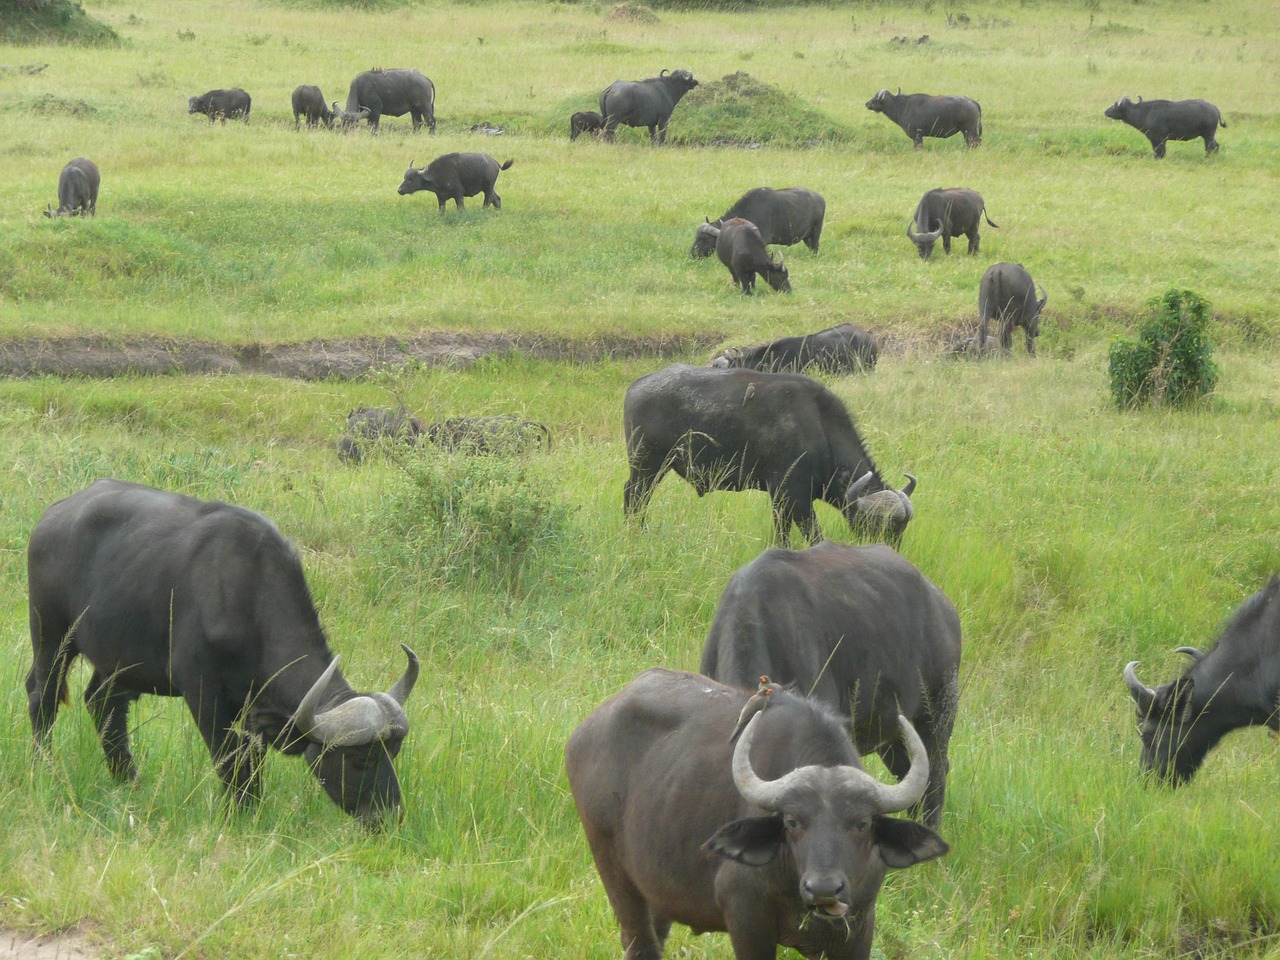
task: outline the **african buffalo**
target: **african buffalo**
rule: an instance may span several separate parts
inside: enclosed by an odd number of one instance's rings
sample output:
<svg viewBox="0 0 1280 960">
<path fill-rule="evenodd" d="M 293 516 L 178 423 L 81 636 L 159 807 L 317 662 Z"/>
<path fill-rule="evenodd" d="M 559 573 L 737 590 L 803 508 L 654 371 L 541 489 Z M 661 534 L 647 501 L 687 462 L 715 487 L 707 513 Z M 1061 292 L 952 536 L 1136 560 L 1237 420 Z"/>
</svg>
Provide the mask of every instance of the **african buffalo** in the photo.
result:
<svg viewBox="0 0 1280 960">
<path fill-rule="evenodd" d="M 968 238 L 968 254 L 977 255 L 979 248 L 979 227 L 983 217 L 992 228 L 999 228 L 986 214 L 985 203 L 981 195 L 974 190 L 963 188 L 936 188 L 926 192 L 920 200 L 906 233 L 916 245 L 921 259 L 929 259 L 936 242 L 941 236 L 945 253 L 950 254 L 952 237 L 962 235 Z"/>
<path fill-rule="evenodd" d="M 890 487 L 882 480 L 842 402 L 822 384 L 798 374 L 674 365 L 636 379 L 627 390 L 624 405 L 624 430 L 630 473 L 624 489 L 624 514 L 642 516 L 655 486 L 671 469 L 691 484 L 700 497 L 709 491 L 765 490 L 772 501 L 775 543 L 787 544 L 793 522 L 812 544 L 823 536 L 812 502 L 821 499 L 840 510 L 856 534 L 884 537 L 896 546 L 913 515 L 910 496 L 916 484 L 913 476 L 901 491 Z"/>
<path fill-rule="evenodd" d="M 831 373 L 858 372 L 874 368 L 878 358 L 878 347 L 874 336 L 870 332 L 846 323 L 810 335 L 781 338 L 765 344 L 746 348 L 729 348 L 711 361 L 709 366 L 721 368 L 741 368 L 774 372 L 802 372 L 811 367 Z"/>
<path fill-rule="evenodd" d="M 689 70 L 680 69 L 670 73 L 664 69 L 658 77 L 637 81 L 615 81 L 601 93 L 599 102 L 600 112 L 604 119 L 604 136 L 607 141 L 614 141 L 616 128 L 619 123 L 633 127 L 647 127 L 652 141 L 665 143 L 667 126 L 675 106 L 688 91 L 699 85 Z"/>
<path fill-rule="evenodd" d="M 1176 785 L 1190 780 L 1208 753 L 1231 730 L 1259 724 L 1280 732 L 1280 574 L 1236 609 L 1213 648 L 1207 654 L 1191 647 L 1180 647 L 1175 651 L 1187 654 L 1193 663 L 1181 677 L 1154 690 L 1144 685 L 1136 676 L 1137 660 L 1126 665 L 1123 676 L 1135 703 L 1142 742 L 1141 767 Z"/>
<path fill-rule="evenodd" d="M 734 283 L 740 286 L 743 294 L 749 295 L 753 292 L 757 272 L 776 291 L 791 292 L 787 270 L 780 256 L 776 261 L 767 254 L 762 235 L 755 225 L 740 217 L 724 222 L 716 239 L 716 252 L 720 260 L 728 269 Z"/>
<path fill-rule="evenodd" d="M 241 88 L 211 90 L 198 97 L 191 97 L 188 101 L 188 114 L 206 114 L 210 123 L 219 118 L 225 126 L 227 118 L 238 119 L 248 122 L 251 106 L 251 96 Z"/>
<path fill-rule="evenodd" d="M 1155 158 L 1163 158 L 1166 153 L 1166 141 L 1185 141 L 1203 138 L 1206 155 L 1220 149 L 1215 137 L 1217 126 L 1227 127 L 1227 123 L 1221 119 L 1219 108 L 1201 99 L 1175 101 L 1163 100 L 1144 101 L 1140 96 L 1136 103 L 1126 95 L 1104 111 L 1106 117 L 1125 122 L 1145 135 L 1152 145 Z"/>
<path fill-rule="evenodd" d="M 1037 288 L 1028 271 L 1020 264 L 1001 262 L 988 267 L 980 282 L 979 301 L 980 324 L 977 341 L 985 344 L 989 331 L 989 323 L 994 316 L 998 321 L 1000 347 L 1007 353 L 1011 348 L 1013 328 L 1023 327 L 1027 351 L 1030 356 L 1035 356 L 1034 342 L 1040 331 L 1040 316 L 1047 299 L 1047 294 L 1037 299 Z"/>
<path fill-rule="evenodd" d="M 238 506 L 205 501 L 116 480 L 102 480 L 50 506 L 35 525 L 28 547 L 30 629 L 34 656 L 25 684 L 37 753 L 46 754 L 59 703 L 68 701 L 67 675 L 73 658 L 82 654 L 94 668 L 84 695 L 111 773 L 122 781 L 137 779 L 129 744 L 128 715 L 131 703 L 145 693 L 184 697 L 211 754 L 219 777 L 237 802 L 259 798 L 261 765 L 268 744 L 288 754 L 302 754 L 334 803 L 371 826 L 400 807 L 400 789 L 392 763 L 409 729 L 403 706 L 417 679 L 419 663 L 407 646 L 408 669 L 387 693 L 357 694 L 340 674 L 315 611 L 297 552 L 266 517 Z"/>
<path fill-rule="evenodd" d="M 96 164 L 87 158 L 78 157 L 69 161 L 60 172 L 58 186 L 59 205 L 55 212 L 50 203 L 43 215 L 49 218 L 72 215 L 86 216 L 91 215 L 96 216 L 96 205 L 100 184 L 100 173 Z"/>
<path fill-rule="evenodd" d="M 590 133 L 598 135 L 604 128 L 604 119 L 600 114 L 593 111 L 580 111 L 572 114 L 570 125 L 570 140 L 576 140 L 582 133 Z"/>
<path fill-rule="evenodd" d="M 319 87 L 305 84 L 297 86 L 292 94 L 291 102 L 295 123 L 295 130 L 299 130 L 301 119 L 305 117 L 307 126 L 314 127 L 322 123 L 328 128 L 332 128 L 335 115 L 328 106 Z"/>
<path fill-rule="evenodd" d="M 962 132 L 967 146 L 972 148 L 980 145 L 983 131 L 981 106 L 973 99 L 962 96 L 936 96 L 924 94 L 903 95 L 900 88 L 898 94 L 892 94 L 885 88 L 864 104 L 868 110 L 882 113 L 898 125 L 913 140 L 916 150 L 923 147 L 923 137 L 946 138 Z"/>
<path fill-rule="evenodd" d="M 618 923 L 626 960 L 660 960 L 672 923 L 686 924 L 696 932 L 728 931 L 737 960 L 773 958 L 780 944 L 814 960 L 866 960 L 871 955 L 877 894 L 889 869 L 905 868 L 944 855 L 949 845 L 924 824 L 888 816 L 917 804 L 927 785 L 928 760 L 924 746 L 905 716 L 896 721 L 909 757 L 909 773 L 896 785 L 883 784 L 865 771 L 842 718 L 820 704 L 781 690 L 764 699 L 696 675 L 655 668 L 647 671 L 591 713 L 571 734 L 565 751 L 568 780 L 590 849 Z"/>
<path fill-rule="evenodd" d="M 495 185 L 500 171 L 509 169 L 515 161 L 511 158 L 501 165 L 491 156 L 484 153 L 451 153 L 440 156 L 421 169 L 415 169 L 411 162 L 397 191 L 402 196 L 424 190 L 436 194 L 441 215 L 445 212 L 446 200 L 453 199 L 459 212 L 464 208 L 464 198 L 484 193 L 484 208 L 492 204 L 497 209 L 501 209 L 501 197 L 496 193 Z"/>
<path fill-rule="evenodd" d="M 946 596 L 905 559 L 884 545 L 857 547 L 824 542 L 802 552 L 770 548 L 733 575 L 719 603 L 702 654 L 700 672 L 730 686 L 749 687 L 764 674 L 830 706 L 843 718 L 852 718 L 852 732 L 860 752 L 877 751 L 893 774 L 905 777 L 909 763 L 896 742 L 896 717 L 901 712 L 911 721 L 928 750 L 930 777 L 922 811 L 924 822 L 936 828 L 940 822 L 949 767 L 947 752 L 959 697 L 958 673 L 961 655 L 961 629 L 956 609 Z"/>
<path fill-rule="evenodd" d="M 346 434 L 337 442 L 339 457 L 346 462 L 358 464 L 364 460 L 363 443 L 385 441 L 402 442 L 414 446 L 425 431 L 422 421 L 403 408 L 397 409 L 377 407 L 371 408 L 361 405 L 348 413 Z"/>
<path fill-rule="evenodd" d="M 812 190 L 801 187 L 778 189 L 761 187 L 750 190 L 736 201 L 726 213 L 715 221 L 710 221 L 698 226 L 690 253 L 691 257 L 706 257 L 715 251 L 717 238 L 724 223 L 735 218 L 747 219 L 758 228 L 765 244 L 791 245 L 802 240 L 814 253 L 818 251 L 825 213 L 825 199 Z"/>
<path fill-rule="evenodd" d="M 523 454 L 538 449 L 550 450 L 552 441 L 547 425 L 509 415 L 486 417 L 454 417 L 432 423 L 426 427 L 423 436 L 426 441 L 447 451 L 481 455 Z"/>
<path fill-rule="evenodd" d="M 367 119 L 371 131 L 377 133 L 382 116 L 400 117 L 407 113 L 411 114 L 414 133 L 425 122 L 431 135 L 436 133 L 436 120 L 434 110 L 436 92 L 433 82 L 416 69 L 404 69 L 377 69 L 360 73 L 351 82 L 345 109 L 339 108 L 337 100 L 332 103 L 333 112 L 345 129 Z"/>
</svg>

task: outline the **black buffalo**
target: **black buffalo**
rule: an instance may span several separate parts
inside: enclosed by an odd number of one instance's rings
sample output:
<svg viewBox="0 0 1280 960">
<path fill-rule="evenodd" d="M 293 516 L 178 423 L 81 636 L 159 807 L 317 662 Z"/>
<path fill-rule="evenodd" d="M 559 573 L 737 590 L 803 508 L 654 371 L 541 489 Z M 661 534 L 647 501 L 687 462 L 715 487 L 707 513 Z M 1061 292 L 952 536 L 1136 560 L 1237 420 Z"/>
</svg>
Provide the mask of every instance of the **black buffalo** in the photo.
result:
<svg viewBox="0 0 1280 960">
<path fill-rule="evenodd" d="M 1258 724 L 1280 732 L 1280 574 L 1237 609 L 1208 654 L 1187 646 L 1176 650 L 1191 657 L 1192 664 L 1181 677 L 1154 690 L 1142 683 L 1136 675 L 1137 660 L 1128 664 L 1123 673 L 1136 707 L 1142 744 L 1141 767 L 1176 785 L 1190 780 L 1211 750 L 1229 731 Z"/>
<path fill-rule="evenodd" d="M 908 772 L 908 759 L 897 744 L 897 715 L 904 714 L 920 734 L 929 756 L 929 785 L 921 806 L 924 822 L 936 828 L 940 822 L 949 767 L 948 746 L 959 698 L 958 672 L 961 658 L 960 620 L 951 601 L 909 562 L 884 545 L 858 547 L 825 543 L 801 552 L 771 548 L 734 573 L 720 601 L 702 653 L 700 672 L 732 686 L 751 686 L 763 675 L 831 706 L 843 718 L 851 718 L 853 736 L 861 753 L 878 752 L 891 772 L 902 778 Z"/>
<path fill-rule="evenodd" d="M 616 128 L 619 123 L 633 127 L 647 127 L 652 141 L 665 142 L 668 123 L 675 106 L 688 91 L 699 85 L 689 70 L 680 69 L 670 73 L 664 69 L 658 77 L 637 81 L 615 81 L 600 94 L 600 113 L 604 119 L 604 138 L 609 141 L 614 141 Z"/>
<path fill-rule="evenodd" d="M 492 204 L 497 209 L 501 209 L 501 199 L 494 188 L 500 171 L 509 169 L 515 161 L 511 158 L 501 165 L 491 156 L 484 153 L 451 153 L 438 157 L 419 170 L 410 165 L 397 192 L 403 196 L 424 190 L 435 193 L 440 213 L 444 214 L 447 200 L 453 199 L 458 210 L 464 209 L 464 198 L 484 193 L 484 208 Z"/>
<path fill-rule="evenodd" d="M 624 429 L 630 472 L 624 491 L 624 512 L 629 516 L 642 515 L 655 486 L 670 469 L 688 481 L 700 496 L 710 491 L 764 490 L 772 501 L 775 543 L 787 544 L 793 522 L 812 544 L 823 537 L 812 503 L 819 499 L 839 509 L 855 532 L 898 542 L 914 513 L 910 498 L 916 482 L 909 474 L 907 487 L 897 491 L 882 480 L 842 402 L 822 384 L 798 374 L 695 367 L 676 364 L 637 379 L 627 390 L 624 405 Z"/>
<path fill-rule="evenodd" d="M 372 131 L 377 133 L 382 116 L 400 117 L 407 113 L 411 115 L 414 133 L 425 123 L 431 135 L 436 132 L 436 121 L 434 109 L 436 93 L 433 82 L 417 70 L 409 68 L 365 71 L 357 75 L 351 82 L 345 109 L 339 107 L 337 100 L 332 103 L 333 111 L 344 127 L 349 127 L 363 120 L 367 120 Z"/>
<path fill-rule="evenodd" d="M 43 215 L 49 218 L 72 215 L 86 216 L 91 215 L 96 216 L 96 203 L 100 186 L 100 173 L 96 164 L 87 158 L 78 157 L 69 161 L 60 172 L 58 186 L 59 207 L 55 210 L 49 204 Z"/>
<path fill-rule="evenodd" d="M 251 108 L 251 96 L 241 88 L 211 90 L 200 96 L 188 98 L 188 114 L 206 114 L 210 123 L 219 118 L 225 126 L 226 119 L 240 119 L 247 123 Z"/>
<path fill-rule="evenodd" d="M 409 731 L 404 705 L 418 676 L 418 660 L 406 646 L 408 669 L 387 693 L 358 694 L 341 675 L 318 619 L 296 551 L 267 518 L 241 507 L 196 499 L 117 480 L 103 480 L 50 506 L 37 523 L 28 546 L 30 628 L 34 655 L 26 689 L 37 752 L 46 754 L 59 703 L 68 701 L 67 677 L 72 659 L 81 654 L 94 668 L 84 695 L 112 775 L 123 781 L 137 778 L 129 745 L 128 714 L 132 702 L 145 693 L 184 697 L 212 756 L 218 776 L 237 802 L 257 799 L 266 744 L 291 754 L 302 753 L 333 802 L 370 825 L 400 806 L 400 789 L 392 763 Z"/>
<path fill-rule="evenodd" d="M 576 728 L 565 747 L 568 780 L 590 849 L 618 923 L 626 960 L 659 960 L 673 922 L 701 931 L 728 931 L 737 960 L 773 958 L 780 944 L 816 960 L 867 960 L 871 953 L 877 895 L 889 869 L 903 868 L 944 855 L 949 847 L 936 832 L 920 823 L 888 816 L 916 804 L 925 788 L 929 763 L 923 745 L 905 717 L 897 721 L 910 758 L 910 773 L 896 785 L 883 784 L 865 771 L 842 720 L 824 706 L 782 690 L 769 697 L 767 709 L 752 711 L 757 698 L 699 675 L 652 668 L 600 706 Z"/>
<path fill-rule="evenodd" d="M 592 111 L 580 111 L 572 114 L 570 125 L 570 141 L 575 140 L 583 133 L 599 134 L 604 128 L 604 119 L 599 113 Z"/>
<path fill-rule="evenodd" d="M 976 148 L 981 142 L 983 129 L 981 106 L 973 99 L 962 96 L 938 96 L 923 94 L 902 95 L 900 90 L 894 95 L 884 88 L 865 104 L 868 110 L 881 113 L 896 123 L 913 141 L 916 149 L 921 149 L 923 137 L 946 138 L 962 132 L 967 146 Z"/>
<path fill-rule="evenodd" d="M 936 188 L 926 192 L 921 199 L 907 229 L 907 235 L 916 245 L 921 258 L 928 259 L 931 255 L 936 241 L 941 237 L 945 253 L 951 254 L 951 237 L 965 235 L 968 239 L 968 253 L 975 256 L 979 250 L 979 229 L 982 218 L 993 228 L 999 227 L 987 217 L 983 197 L 975 191 L 965 188 Z"/>
<path fill-rule="evenodd" d="M 870 332 L 846 323 L 810 335 L 781 338 L 765 344 L 746 348 L 729 348 L 711 361 L 709 366 L 723 368 L 729 367 L 776 372 L 802 372 L 811 367 L 831 373 L 858 372 L 874 368 L 878 358 L 878 347 L 875 338 Z"/>
<path fill-rule="evenodd" d="M 997 319 L 1000 347 L 1007 353 L 1011 348 L 1014 327 L 1023 327 L 1027 351 L 1030 356 L 1035 356 L 1035 339 L 1040 333 L 1040 317 L 1048 295 L 1037 298 L 1037 287 L 1028 271 L 1020 264 L 1001 262 L 988 267 L 980 282 L 979 299 L 980 326 L 977 343 L 986 343 L 991 319 Z"/>
<path fill-rule="evenodd" d="M 322 123 L 328 128 L 332 128 L 335 115 L 328 106 L 319 86 L 303 84 L 294 89 L 291 99 L 292 110 L 295 120 L 295 130 L 300 128 L 301 119 L 305 118 L 308 127 L 314 127 Z"/>
<path fill-rule="evenodd" d="M 690 253 L 691 257 L 706 257 L 716 250 L 716 240 L 724 223 L 735 218 L 747 219 L 758 228 L 765 244 L 791 245 L 801 241 L 814 252 L 818 251 L 825 214 L 825 199 L 814 191 L 801 187 L 778 189 L 760 187 L 748 191 L 733 204 L 728 211 L 715 221 L 710 221 L 698 226 Z"/>
<path fill-rule="evenodd" d="M 426 441 L 447 451 L 481 455 L 504 455 L 521 454 L 540 449 L 549 450 L 552 444 L 550 429 L 544 424 L 510 415 L 499 415 L 486 417 L 454 417 L 430 423 L 422 433 Z"/>
<path fill-rule="evenodd" d="M 1155 159 L 1166 155 L 1166 141 L 1186 141 L 1203 138 L 1206 155 L 1220 149 L 1216 139 L 1217 126 L 1227 127 L 1217 107 L 1207 101 L 1195 99 L 1177 101 L 1161 100 L 1144 101 L 1140 96 L 1136 103 L 1126 96 L 1104 111 L 1106 117 L 1125 122 L 1145 135 L 1151 143 Z"/>
<path fill-rule="evenodd" d="M 363 462 L 365 445 L 384 441 L 399 442 L 415 446 L 426 429 L 421 420 L 403 408 L 366 407 L 361 405 L 348 413 L 346 434 L 337 441 L 338 457 L 347 462 L 357 464 Z"/>
<path fill-rule="evenodd" d="M 724 223 L 716 239 L 716 252 L 720 260 L 728 269 L 734 283 L 740 286 L 743 294 L 750 295 L 753 291 L 757 273 L 763 277 L 775 291 L 791 292 L 788 272 L 781 258 L 775 261 L 766 251 L 763 237 L 757 227 L 749 221 L 741 218 L 734 218 Z"/>
</svg>

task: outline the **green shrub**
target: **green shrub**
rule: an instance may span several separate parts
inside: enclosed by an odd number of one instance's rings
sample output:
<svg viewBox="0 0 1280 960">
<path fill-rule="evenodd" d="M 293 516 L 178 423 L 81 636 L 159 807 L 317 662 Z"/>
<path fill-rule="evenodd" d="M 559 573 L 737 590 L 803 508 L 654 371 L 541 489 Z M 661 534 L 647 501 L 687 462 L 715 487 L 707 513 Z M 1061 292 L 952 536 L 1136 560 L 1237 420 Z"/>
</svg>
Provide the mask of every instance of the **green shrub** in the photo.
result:
<svg viewBox="0 0 1280 960">
<path fill-rule="evenodd" d="M 41 44 L 64 43 L 83 45 L 118 45 L 121 39 L 113 29 L 87 15 L 78 0 L 9 0 L 0 3 L 0 44 Z"/>
<path fill-rule="evenodd" d="M 1212 358 L 1212 345 L 1205 332 L 1211 315 L 1210 304 L 1196 293 L 1186 290 L 1171 289 L 1148 303 L 1154 315 L 1141 328 L 1137 342 L 1122 340 L 1112 343 L 1109 354 L 1109 374 L 1112 397 L 1118 406 L 1128 408 L 1146 404 L 1184 406 L 1211 392 L 1218 380 L 1218 369 Z"/>
</svg>

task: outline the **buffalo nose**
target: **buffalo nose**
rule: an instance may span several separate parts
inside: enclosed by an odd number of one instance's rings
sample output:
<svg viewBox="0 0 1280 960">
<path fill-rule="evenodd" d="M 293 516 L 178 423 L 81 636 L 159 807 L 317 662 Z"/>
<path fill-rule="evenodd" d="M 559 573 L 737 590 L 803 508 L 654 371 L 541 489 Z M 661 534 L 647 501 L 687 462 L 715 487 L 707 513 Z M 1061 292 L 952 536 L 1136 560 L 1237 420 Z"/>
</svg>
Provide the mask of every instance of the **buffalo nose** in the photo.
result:
<svg viewBox="0 0 1280 960">
<path fill-rule="evenodd" d="M 806 896 L 811 902 L 825 901 L 837 898 L 845 891 L 846 884 L 843 878 L 838 876 L 820 876 L 816 877 L 807 877 L 803 883 L 803 889 Z"/>
</svg>

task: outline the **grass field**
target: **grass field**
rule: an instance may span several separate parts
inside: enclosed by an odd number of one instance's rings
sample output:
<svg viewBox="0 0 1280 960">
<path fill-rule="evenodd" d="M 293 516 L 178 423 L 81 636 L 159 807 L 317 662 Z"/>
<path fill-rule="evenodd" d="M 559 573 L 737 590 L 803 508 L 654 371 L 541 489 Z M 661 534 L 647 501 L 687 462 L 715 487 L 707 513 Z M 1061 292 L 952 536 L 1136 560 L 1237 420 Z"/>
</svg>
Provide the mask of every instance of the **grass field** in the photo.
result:
<svg viewBox="0 0 1280 960">
<path fill-rule="evenodd" d="M 1151 684 L 1180 670 L 1179 644 L 1207 647 L 1230 612 L 1280 568 L 1280 372 L 1276 242 L 1280 25 L 1266 4 L 1060 2 L 966 5 L 964 24 L 935 3 L 659 12 L 656 25 L 609 18 L 610 6 L 459 3 L 424 9 L 112 0 L 88 8 L 126 38 L 121 48 L 0 47 L 0 64 L 50 63 L 36 76 L 0 70 L 0 338 L 161 335 L 236 344 L 475 331 L 593 341 L 686 335 L 738 344 L 850 320 L 884 335 L 887 351 L 873 375 L 827 381 L 853 412 L 882 470 L 921 478 L 903 552 L 957 604 L 964 631 L 963 691 L 942 833 L 953 847 L 947 858 L 891 876 L 880 898 L 877 956 L 980 960 L 1280 957 L 1280 764 L 1276 741 L 1256 729 L 1227 738 L 1191 785 L 1173 792 L 1143 783 L 1123 664 L 1137 658 Z M 676 478 L 660 485 L 644 530 L 622 522 L 621 395 L 655 358 L 581 364 L 507 356 L 460 367 L 410 368 L 345 383 L 242 376 L 3 380 L 0 385 L 0 789 L 0 927 L 83 933 L 109 957 L 265 958 L 616 958 L 617 929 L 586 849 L 563 775 L 564 738 L 595 705 L 651 664 L 692 669 L 726 580 L 767 545 L 771 524 L 763 495 L 696 495 Z M 150 697 L 134 708 L 138 785 L 113 786 L 79 696 L 88 672 L 77 667 L 50 765 L 33 765 L 23 683 L 29 661 L 24 548 L 45 506 L 103 475 L 120 477 L 260 509 L 298 545 L 330 642 L 356 686 L 385 689 L 403 668 L 400 641 L 421 655 L 426 673 L 408 707 L 413 730 L 397 765 L 408 802 L 403 822 L 371 836 L 335 809 L 296 758 L 269 757 L 263 804 L 229 813 L 184 705 Z M 831 121 L 830 142 L 755 150 L 701 145 L 677 108 L 669 147 L 653 150 L 632 130 L 613 145 L 567 140 L 567 118 L 613 80 L 683 66 L 707 81 L 743 70 Z M 1139 320 L 1146 300 L 1175 285 L 1193 288 L 1213 302 L 1221 381 L 1214 396 L 1187 413 L 1116 411 L 1106 395 L 1107 344 Z M 829 202 L 821 254 L 787 250 L 795 294 L 740 297 L 719 262 L 687 259 L 695 225 L 759 184 L 811 186 Z M 553 451 L 497 464 L 379 455 L 357 470 L 340 464 L 330 445 L 353 405 L 404 402 L 424 418 L 515 413 L 550 425 Z M 418 66 L 437 82 L 440 132 L 433 140 L 389 119 L 382 135 L 293 132 L 288 93 L 304 82 L 340 100 L 352 75 L 373 66 Z M 1039 360 L 960 364 L 941 358 L 939 343 L 975 322 L 978 277 L 995 260 L 1022 261 L 1049 292 Z M 498 182 L 504 208 L 437 215 L 432 197 L 395 195 L 405 164 L 462 148 L 517 160 Z M 1101 116 L 1120 94 L 1213 100 L 1229 122 L 1216 157 L 1187 142 L 1156 163 L 1142 135 Z M 984 104 L 983 147 L 928 140 L 923 151 L 861 105 L 879 88 L 967 93 Z M 999 229 L 983 228 L 983 254 L 919 261 L 903 229 L 922 191 L 951 184 L 979 188 Z M 477 489 L 476 502 L 538 521 L 527 542 L 471 513 L 440 529 L 421 514 L 423 475 Z M 45 220 L 61 164 L 76 154 L 97 159 L 104 181 L 95 220 Z M 212 126 L 185 113 L 186 96 L 239 84 L 255 97 L 251 123 Z M 676 929 L 667 956 L 728 960 L 728 939 Z M 743 123 L 763 141 L 787 127 L 786 111 Z M 828 536 L 851 539 L 835 512 L 821 508 Z M 467 131 L 482 120 L 508 129 L 500 139 Z"/>
</svg>

